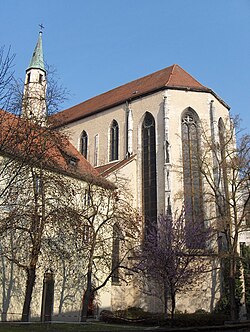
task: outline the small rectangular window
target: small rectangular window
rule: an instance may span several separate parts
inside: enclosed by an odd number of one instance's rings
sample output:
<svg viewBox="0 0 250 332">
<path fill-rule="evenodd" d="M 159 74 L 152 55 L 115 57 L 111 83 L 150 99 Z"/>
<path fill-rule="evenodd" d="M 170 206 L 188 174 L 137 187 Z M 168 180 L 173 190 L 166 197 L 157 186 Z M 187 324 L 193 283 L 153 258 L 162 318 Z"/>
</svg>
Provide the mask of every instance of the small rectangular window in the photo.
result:
<svg viewBox="0 0 250 332">
<path fill-rule="evenodd" d="M 84 200 L 83 202 L 84 206 L 90 206 L 91 204 L 91 194 L 89 190 L 90 189 L 85 189 L 84 196 L 83 200 Z"/>
<path fill-rule="evenodd" d="M 77 161 L 76 158 L 71 157 L 69 160 L 69 164 L 72 166 L 76 166 Z"/>
<path fill-rule="evenodd" d="M 83 225 L 83 242 L 85 243 L 89 243 L 91 239 L 91 227 L 88 225 Z"/>
<path fill-rule="evenodd" d="M 39 74 L 39 83 L 41 84 L 43 80 L 43 75 L 41 74 Z"/>
<path fill-rule="evenodd" d="M 40 194 L 42 190 L 42 184 L 41 177 L 39 175 L 35 174 L 34 178 L 35 184 L 35 188 L 36 194 Z"/>
</svg>

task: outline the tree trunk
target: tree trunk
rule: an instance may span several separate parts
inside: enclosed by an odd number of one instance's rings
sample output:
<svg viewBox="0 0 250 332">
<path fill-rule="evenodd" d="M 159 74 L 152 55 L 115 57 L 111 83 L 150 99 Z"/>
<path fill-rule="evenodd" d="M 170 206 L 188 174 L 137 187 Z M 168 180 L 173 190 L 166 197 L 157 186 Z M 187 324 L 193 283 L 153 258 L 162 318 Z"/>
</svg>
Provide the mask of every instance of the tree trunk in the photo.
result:
<svg viewBox="0 0 250 332">
<path fill-rule="evenodd" d="M 238 319 L 238 315 L 235 297 L 236 295 L 236 284 L 235 280 L 236 270 L 236 263 L 234 257 L 232 258 L 230 258 L 230 267 L 229 284 L 229 288 L 230 306 L 230 319 L 234 321 Z"/>
<path fill-rule="evenodd" d="M 67 276 L 66 275 L 66 269 L 64 260 L 62 258 L 63 272 L 63 279 L 60 295 L 60 299 L 59 303 L 58 312 L 60 314 L 62 313 L 62 309 L 64 302 L 64 296 L 66 285 Z"/>
<path fill-rule="evenodd" d="M 168 317 L 168 287 L 166 283 L 164 283 L 164 318 L 167 319 Z"/>
<path fill-rule="evenodd" d="M 83 297 L 83 302 L 81 314 L 81 322 L 86 322 L 87 319 L 88 309 L 89 304 L 91 296 L 92 290 L 92 284 L 91 280 L 92 274 L 92 270 L 91 272 L 89 271 L 87 275 L 87 287 Z"/>
<path fill-rule="evenodd" d="M 92 274 L 93 260 L 96 242 L 96 233 L 95 236 L 93 236 L 90 252 L 88 265 L 87 276 L 87 284 L 86 289 L 83 296 L 83 301 L 81 313 L 81 322 L 86 322 L 88 313 L 88 309 L 91 298 L 91 297 L 93 294 L 92 278 Z"/>
<path fill-rule="evenodd" d="M 176 303 L 175 298 L 175 293 L 173 292 L 171 292 L 171 328 L 174 324 L 174 316 Z"/>
<path fill-rule="evenodd" d="M 33 290 L 35 282 L 36 276 L 36 272 L 34 267 L 30 268 L 29 268 L 26 270 L 27 274 L 27 279 L 25 293 L 25 297 L 22 314 L 22 320 L 23 322 L 27 322 L 29 321 L 30 309 L 31 302 Z"/>
<path fill-rule="evenodd" d="M 2 322 L 7 321 L 7 313 L 9 308 L 14 281 L 14 264 L 12 260 L 10 263 L 10 274 L 9 279 L 7 282 L 6 264 L 6 260 L 2 254 L 1 258 L 2 272 L 2 307 L 1 320 Z M 11 238 L 11 248 L 13 251 L 13 243 Z"/>
</svg>

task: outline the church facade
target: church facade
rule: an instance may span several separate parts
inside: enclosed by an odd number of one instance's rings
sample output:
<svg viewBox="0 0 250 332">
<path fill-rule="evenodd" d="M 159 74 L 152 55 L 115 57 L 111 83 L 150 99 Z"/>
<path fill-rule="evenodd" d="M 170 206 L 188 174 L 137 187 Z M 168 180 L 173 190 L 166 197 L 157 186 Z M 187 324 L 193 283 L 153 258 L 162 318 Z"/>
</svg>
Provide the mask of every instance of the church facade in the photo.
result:
<svg viewBox="0 0 250 332">
<path fill-rule="evenodd" d="M 202 137 L 202 132 L 211 140 L 219 143 L 219 123 L 229 124 L 229 106 L 212 90 L 204 86 L 176 64 L 97 96 L 57 114 L 55 118 L 59 125 L 69 136 L 70 141 L 99 172 L 103 176 L 111 179 L 115 173 L 126 179 L 128 188 L 133 197 L 133 203 L 143 218 L 143 229 L 142 242 L 146 239 L 148 230 L 152 224 L 156 224 L 159 215 L 177 214 L 183 206 L 188 207 L 187 222 L 198 222 L 202 220 L 204 227 L 211 226 L 216 217 L 216 203 L 206 199 L 205 193 L 209 190 L 199 170 L 199 155 L 205 148 L 205 143 Z M 205 277 L 206 281 L 192 292 L 182 296 L 178 301 L 178 309 L 193 311 L 201 308 L 207 311 L 213 310 L 220 293 L 220 279 L 214 272 Z M 144 296 L 135 292 L 134 284 L 130 287 L 126 287 L 121 291 L 122 287 L 112 286 L 111 308 L 120 309 L 129 306 L 141 306 L 148 310 L 157 311 L 162 307 L 155 299 L 148 299 Z M 218 251 L 217 239 L 213 244 L 213 250 Z M 213 163 L 211 154 L 210 165 L 212 171 Z M 213 285 L 216 279 L 216 285 L 216 290 Z"/>
<path fill-rule="evenodd" d="M 114 89 L 57 114 L 56 119 L 68 134 L 70 141 L 100 173 L 105 176 L 117 169 L 122 169 L 127 172 L 136 205 L 144 216 L 156 219 L 159 214 L 166 213 L 170 208 L 173 212 L 179 207 L 177 197 L 179 192 L 183 192 L 183 187 L 185 182 L 184 175 L 176 171 L 176 166 L 186 165 L 191 162 L 182 156 L 186 153 L 187 145 L 182 143 L 186 142 L 193 151 L 198 148 L 199 138 L 198 125 L 202 123 L 207 131 L 218 137 L 218 128 L 219 118 L 226 122 L 229 118 L 229 106 L 210 89 L 202 85 L 178 65 L 174 65 Z M 190 137 L 192 130 L 197 137 L 196 147 Z M 191 169 L 191 173 L 195 171 Z"/>
</svg>

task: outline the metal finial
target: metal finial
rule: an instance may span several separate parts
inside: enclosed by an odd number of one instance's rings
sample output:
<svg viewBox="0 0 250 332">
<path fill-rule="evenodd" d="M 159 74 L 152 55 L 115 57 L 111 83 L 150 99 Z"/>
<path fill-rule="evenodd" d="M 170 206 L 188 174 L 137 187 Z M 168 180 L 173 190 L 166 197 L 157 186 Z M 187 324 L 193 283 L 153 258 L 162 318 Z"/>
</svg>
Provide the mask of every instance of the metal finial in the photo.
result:
<svg viewBox="0 0 250 332">
<path fill-rule="evenodd" d="M 44 28 L 43 24 L 39 24 L 40 30 L 40 32 L 42 32 Z"/>
</svg>

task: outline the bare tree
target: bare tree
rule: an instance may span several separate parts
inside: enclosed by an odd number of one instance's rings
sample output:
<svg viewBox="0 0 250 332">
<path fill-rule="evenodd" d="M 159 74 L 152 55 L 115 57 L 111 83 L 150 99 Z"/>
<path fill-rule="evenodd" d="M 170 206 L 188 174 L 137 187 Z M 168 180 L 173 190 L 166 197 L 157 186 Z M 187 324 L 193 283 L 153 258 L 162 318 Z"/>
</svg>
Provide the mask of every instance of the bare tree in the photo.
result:
<svg viewBox="0 0 250 332">
<path fill-rule="evenodd" d="M 2 264 L 7 258 L 10 262 L 10 279 L 8 288 L 6 282 L 7 271 L 3 270 L 2 282 L 4 286 L 3 299 L 5 311 L 7 311 L 13 282 L 13 264 L 25 270 L 27 275 L 25 302 L 23 308 L 23 321 L 28 319 L 33 288 L 35 280 L 37 262 L 43 246 L 43 241 L 51 215 L 56 213 L 58 202 L 62 203 L 62 199 L 58 200 L 58 194 L 61 190 L 66 196 L 67 188 L 64 184 L 66 180 L 61 174 L 67 172 L 66 168 L 60 165 L 60 160 L 65 160 L 71 156 L 61 154 L 64 146 L 67 152 L 65 136 L 57 134 L 51 127 L 40 127 L 34 119 L 30 121 L 20 117 L 25 106 L 24 86 L 23 82 L 14 79 L 13 64 L 14 57 L 9 50 L 5 51 L 4 46 L 0 50 L 0 106 L 7 111 L 0 110 L 0 125 L 1 129 L 0 142 L 0 201 L 1 209 L 0 234 L 6 239 L 2 242 L 1 252 Z M 48 86 L 46 90 L 46 110 L 51 113 L 56 112 L 68 94 L 65 89 L 59 86 L 53 72 L 49 71 Z M 9 245 L 6 245 L 6 240 L 9 240 Z"/>
<path fill-rule="evenodd" d="M 75 204 L 78 217 L 74 219 L 74 223 L 71 226 L 75 233 L 75 237 L 78 241 L 78 243 L 82 243 L 82 254 L 86 263 L 83 277 L 86 281 L 83 297 L 81 316 L 81 321 L 85 321 L 92 301 L 96 296 L 99 290 L 110 282 L 116 283 L 123 278 L 121 270 L 128 268 L 127 261 L 128 255 L 132 253 L 135 245 L 138 245 L 140 230 L 136 211 L 131 206 L 131 201 L 126 197 L 125 193 L 120 191 L 108 182 L 103 182 L 98 186 L 90 181 L 83 192 L 79 192 Z"/>
<path fill-rule="evenodd" d="M 69 211 L 65 211 L 65 207 L 61 207 L 61 212 L 54 216 L 53 221 L 53 233 L 51 233 L 46 238 L 46 250 L 43 251 L 42 258 L 46 265 L 52 268 L 56 276 L 55 291 L 55 295 L 58 299 L 58 314 L 60 315 L 67 310 L 71 310 L 76 307 L 76 303 L 79 302 L 82 297 L 82 291 L 86 283 L 84 276 L 85 267 L 86 263 L 84 254 L 85 252 L 85 242 L 82 237 L 76 238 L 77 233 L 72 228 L 72 223 L 71 218 L 75 219 L 77 217 L 74 212 L 74 210 Z M 84 183 L 83 185 L 83 192 L 84 190 Z"/>
<path fill-rule="evenodd" d="M 15 56 L 16 55 L 11 54 L 11 50 L 9 47 L 6 53 L 5 51 L 5 47 L 0 47 L 0 108 L 6 108 L 8 105 L 9 101 L 11 97 L 11 87 L 14 78 L 13 63 Z"/>
<path fill-rule="evenodd" d="M 236 136 L 239 129 L 239 122 L 237 118 L 224 123 L 220 118 L 218 125 L 218 139 L 214 134 L 210 135 L 203 129 L 203 138 L 204 140 L 203 151 L 200 158 L 200 169 L 204 179 L 206 190 L 205 196 L 208 204 L 216 204 L 216 212 L 215 223 L 218 231 L 219 249 L 219 253 L 222 263 L 222 272 L 226 278 L 229 278 L 229 298 L 231 319 L 234 320 L 238 318 L 238 311 L 236 301 L 236 284 L 237 266 L 239 262 L 239 239 L 240 233 L 245 231 L 247 227 L 246 222 L 250 197 L 250 136 L 247 134 L 244 135 L 240 134 L 236 144 Z M 225 270 L 223 271 L 225 265 L 228 261 L 229 269 L 229 276 L 225 276 Z M 213 167 L 211 167 L 211 159 L 213 162 Z M 225 289 L 221 291 L 225 293 Z"/>
<path fill-rule="evenodd" d="M 68 100 L 70 94 L 68 89 L 63 86 L 60 82 L 60 80 L 58 77 L 56 69 L 52 66 L 46 64 L 47 81 L 46 94 L 46 105 L 48 117 L 56 113 L 60 110 L 62 109 L 62 105 Z M 52 124 L 53 126 L 53 121 Z"/>
<path fill-rule="evenodd" d="M 26 272 L 26 285 L 25 298 L 23 307 L 22 320 L 26 322 L 29 318 L 30 307 L 33 289 L 36 277 L 36 270 L 39 257 L 44 248 L 44 242 L 48 232 L 52 232 L 51 221 L 65 205 L 68 198 L 70 185 L 65 176 L 50 170 L 53 167 L 59 167 L 56 163 L 60 155 L 57 145 L 59 142 L 53 139 L 58 135 L 49 136 L 45 134 L 47 130 L 43 130 L 43 135 L 38 136 L 33 141 L 33 152 L 25 163 L 21 160 L 22 167 L 19 171 L 14 182 L 9 185 L 4 201 L 5 212 L 2 217 L 1 224 L 1 232 L 4 237 L 14 233 L 14 246 L 10 252 L 6 247 L 2 254 L 11 262 L 14 262 L 17 266 Z M 11 167 L 15 168 L 19 168 L 19 159 L 13 160 Z M 39 132 L 39 127 L 35 133 Z M 8 167 L 8 172 L 10 171 L 10 167 Z"/>
</svg>

